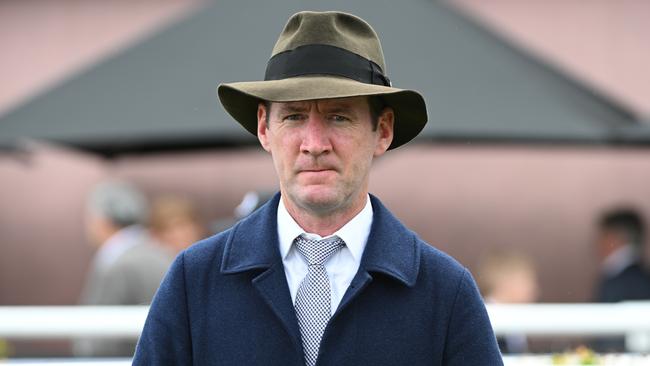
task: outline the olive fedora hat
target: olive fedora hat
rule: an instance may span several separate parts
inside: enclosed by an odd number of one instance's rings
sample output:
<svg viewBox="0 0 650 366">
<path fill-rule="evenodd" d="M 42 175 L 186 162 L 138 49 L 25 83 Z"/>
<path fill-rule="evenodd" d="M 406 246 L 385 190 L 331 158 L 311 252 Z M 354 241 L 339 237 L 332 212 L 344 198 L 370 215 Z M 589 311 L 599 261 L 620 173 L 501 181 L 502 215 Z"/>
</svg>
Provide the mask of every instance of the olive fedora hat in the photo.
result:
<svg viewBox="0 0 650 366">
<path fill-rule="evenodd" d="M 357 16 L 341 12 L 324 12 L 302 11 L 291 16 L 277 40 L 268 63 L 263 81 L 225 83 L 218 86 L 219 99 L 228 113 L 252 134 L 257 135 L 257 108 L 260 101 L 281 102 L 363 96 L 379 96 L 385 104 L 394 109 L 394 137 L 389 149 L 403 145 L 415 137 L 423 128 L 427 121 L 426 105 L 422 96 L 417 91 L 394 88 L 387 76 L 383 53 L 378 36 L 369 24 Z"/>
</svg>

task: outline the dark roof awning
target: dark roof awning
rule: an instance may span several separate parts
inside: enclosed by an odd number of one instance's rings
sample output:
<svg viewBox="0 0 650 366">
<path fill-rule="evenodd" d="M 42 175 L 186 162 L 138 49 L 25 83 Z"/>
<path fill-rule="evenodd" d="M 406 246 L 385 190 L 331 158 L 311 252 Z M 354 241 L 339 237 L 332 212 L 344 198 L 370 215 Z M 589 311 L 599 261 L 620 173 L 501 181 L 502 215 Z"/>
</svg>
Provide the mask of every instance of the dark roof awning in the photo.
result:
<svg viewBox="0 0 650 366">
<path fill-rule="evenodd" d="M 650 127 L 636 120 L 631 112 L 532 58 L 438 2 L 406 1 L 399 4 L 369 0 L 357 1 L 320 1 L 302 2 L 285 0 L 253 3 L 227 0 L 210 4 L 195 14 L 44 93 L 0 118 L 0 145 L 9 146 L 24 137 L 49 140 L 108 155 L 126 152 L 253 144 L 256 140 L 231 119 L 217 102 L 216 87 L 219 82 L 257 80 L 261 78 L 273 44 L 290 13 L 305 9 L 338 9 L 355 13 L 370 22 L 380 34 L 388 66 L 388 74 L 396 86 L 421 90 L 427 101 L 430 121 L 419 140 L 478 142 L 514 142 L 628 144 L 650 144 Z"/>
</svg>

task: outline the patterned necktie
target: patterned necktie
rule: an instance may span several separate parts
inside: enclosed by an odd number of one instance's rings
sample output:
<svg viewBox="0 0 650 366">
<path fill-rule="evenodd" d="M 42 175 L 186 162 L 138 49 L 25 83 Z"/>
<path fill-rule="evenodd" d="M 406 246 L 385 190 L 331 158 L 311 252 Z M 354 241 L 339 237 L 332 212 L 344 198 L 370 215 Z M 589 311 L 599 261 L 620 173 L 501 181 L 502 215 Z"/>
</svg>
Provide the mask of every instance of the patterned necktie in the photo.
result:
<svg viewBox="0 0 650 366">
<path fill-rule="evenodd" d="M 346 244 L 338 236 L 322 240 L 312 240 L 299 236 L 293 241 L 298 251 L 308 262 L 308 272 L 299 286 L 295 303 L 295 309 L 300 329 L 305 357 L 306 365 L 311 366 L 315 365 L 323 332 L 331 316 L 331 303 L 330 282 L 324 264 L 332 255 L 342 248 Z"/>
</svg>

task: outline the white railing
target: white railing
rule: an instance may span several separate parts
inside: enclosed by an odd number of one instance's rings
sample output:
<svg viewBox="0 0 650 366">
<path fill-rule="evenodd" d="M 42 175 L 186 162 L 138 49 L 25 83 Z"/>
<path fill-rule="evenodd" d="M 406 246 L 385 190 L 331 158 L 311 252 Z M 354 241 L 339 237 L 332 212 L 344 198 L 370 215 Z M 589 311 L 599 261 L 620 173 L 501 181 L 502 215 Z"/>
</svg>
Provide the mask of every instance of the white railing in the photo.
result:
<svg viewBox="0 0 650 366">
<path fill-rule="evenodd" d="M 628 350 L 634 352 L 650 352 L 650 302 L 625 302 L 613 304 L 535 304 L 525 305 L 491 304 L 487 306 L 491 322 L 497 335 L 514 334 L 521 334 L 543 336 L 604 336 L 621 335 L 625 336 L 625 345 Z"/>
<path fill-rule="evenodd" d="M 550 336 L 559 335 L 626 335 L 628 349 L 632 351 L 645 352 L 650 351 L 650 302 L 640 303 L 596 304 L 553 304 L 503 305 L 489 304 L 487 307 L 494 330 L 499 335 L 518 333 L 522 334 Z M 138 338 L 144 323 L 149 307 L 141 306 L 0 306 L 0 339 L 53 339 L 95 337 L 118 338 Z M 20 364 L 24 366 L 124 366 L 131 364 L 129 359 L 115 360 L 32 360 L 19 359 L 15 360 L 0 360 L 0 364 Z M 506 366 L 531 365 L 546 365 L 550 364 L 546 356 L 528 356 L 524 359 L 514 356 L 504 357 Z M 614 365 L 647 365 L 648 359 L 644 358 L 636 361 L 610 364 Z"/>
<path fill-rule="evenodd" d="M 613 304 L 534 304 L 526 305 L 488 304 L 487 307 L 494 330 L 499 335 L 517 333 L 531 335 L 620 335 L 639 332 L 650 332 L 650 302 L 624 302 Z"/>
<path fill-rule="evenodd" d="M 53 339 L 94 337 L 117 338 L 137 338 L 142 330 L 148 310 L 148 306 L 0 306 L 0 338 L 23 339 Z"/>
<path fill-rule="evenodd" d="M 531 335 L 637 335 L 650 334 L 650 302 L 628 302 L 615 304 L 540 304 L 520 305 L 488 304 L 488 310 L 496 335 L 517 333 Z M 144 324 L 148 307 L 142 306 L 0 306 L 0 338 L 23 339 L 49 339 L 91 337 L 122 338 L 137 338 Z"/>
</svg>

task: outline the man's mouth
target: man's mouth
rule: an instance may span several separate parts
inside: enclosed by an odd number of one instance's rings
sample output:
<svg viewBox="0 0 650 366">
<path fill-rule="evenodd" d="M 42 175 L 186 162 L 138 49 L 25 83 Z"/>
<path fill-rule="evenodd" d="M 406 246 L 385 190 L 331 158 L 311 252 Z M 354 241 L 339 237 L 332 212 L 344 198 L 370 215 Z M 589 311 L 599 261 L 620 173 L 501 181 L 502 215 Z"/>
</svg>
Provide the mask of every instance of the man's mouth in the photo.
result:
<svg viewBox="0 0 650 366">
<path fill-rule="evenodd" d="M 325 168 L 321 168 L 323 169 L 306 169 L 301 171 L 304 172 L 318 172 L 329 171 L 333 171 L 333 169 Z"/>
<path fill-rule="evenodd" d="M 332 174 L 336 172 L 336 170 L 331 168 L 311 168 L 309 169 L 303 169 L 299 171 L 299 174 L 304 174 L 306 177 L 311 176 L 315 178 L 318 177 L 323 177 L 323 178 Z"/>
</svg>

